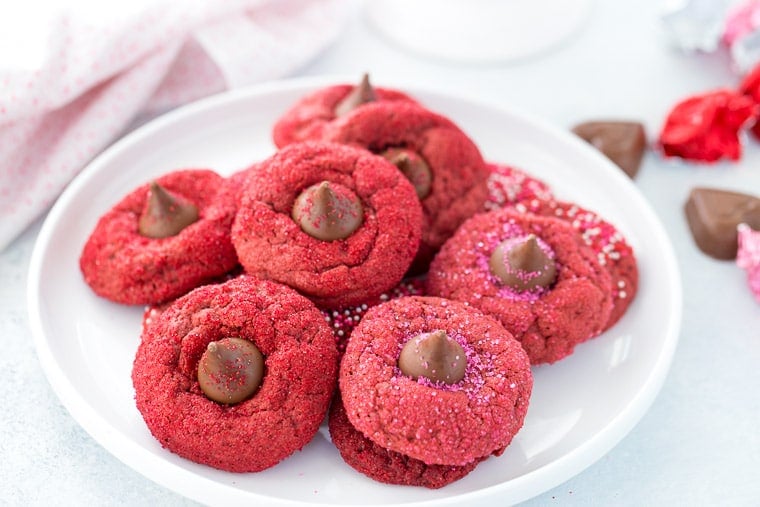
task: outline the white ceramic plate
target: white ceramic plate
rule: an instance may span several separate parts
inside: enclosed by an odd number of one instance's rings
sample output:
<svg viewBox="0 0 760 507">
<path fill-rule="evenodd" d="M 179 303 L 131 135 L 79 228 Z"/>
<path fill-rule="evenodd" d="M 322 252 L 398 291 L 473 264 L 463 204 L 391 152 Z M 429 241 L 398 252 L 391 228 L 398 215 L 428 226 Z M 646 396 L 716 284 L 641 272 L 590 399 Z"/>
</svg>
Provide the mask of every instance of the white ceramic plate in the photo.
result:
<svg viewBox="0 0 760 507">
<path fill-rule="evenodd" d="M 637 252 L 641 274 L 639 294 L 622 321 L 602 336 L 578 347 L 575 354 L 554 365 L 535 367 L 535 388 L 524 427 L 502 457 L 487 460 L 464 479 L 439 490 L 382 485 L 367 478 L 345 465 L 323 429 L 306 448 L 273 468 L 257 474 L 232 474 L 198 465 L 167 452 L 152 437 L 135 407 L 130 372 L 139 337 L 142 308 L 117 305 L 95 296 L 84 283 L 77 265 L 80 251 L 99 217 L 134 187 L 158 175 L 181 167 L 211 167 L 226 175 L 272 153 L 271 126 L 287 107 L 309 90 L 335 82 L 311 79 L 276 83 L 213 97 L 173 112 L 133 132 L 93 161 L 64 192 L 45 221 L 34 251 L 29 279 L 28 302 L 36 348 L 51 385 L 75 419 L 103 446 L 128 465 L 153 480 L 188 497 L 206 503 L 245 504 L 264 502 L 282 505 L 323 504 L 481 505 L 497 501 L 501 504 L 519 502 L 554 487 L 587 467 L 618 443 L 645 413 L 662 385 L 677 341 L 681 310 L 680 282 L 673 250 L 661 224 L 633 184 L 595 150 L 565 132 L 520 115 L 488 105 L 432 92 L 406 88 L 426 105 L 451 117 L 474 139 L 488 159 L 516 164 L 549 182 L 558 195 L 598 211 L 621 228 Z"/>
</svg>

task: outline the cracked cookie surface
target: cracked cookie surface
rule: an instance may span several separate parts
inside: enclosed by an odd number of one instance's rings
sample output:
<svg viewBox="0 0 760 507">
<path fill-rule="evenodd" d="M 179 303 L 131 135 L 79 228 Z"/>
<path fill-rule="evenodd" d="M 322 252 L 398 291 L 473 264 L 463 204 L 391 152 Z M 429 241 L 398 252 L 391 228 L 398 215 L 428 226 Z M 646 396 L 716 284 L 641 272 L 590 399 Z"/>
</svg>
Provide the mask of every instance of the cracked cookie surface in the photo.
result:
<svg viewBox="0 0 760 507">
<path fill-rule="evenodd" d="M 101 218 L 86 242 L 80 257 L 80 268 L 87 284 L 99 295 L 115 302 L 126 304 L 150 304 L 168 301 L 229 271 L 237 265 L 237 258 L 230 237 L 230 231 L 236 210 L 220 195 L 226 193 L 223 178 L 211 170 L 194 169 L 171 172 L 157 179 L 157 184 L 198 206 L 199 219 L 175 235 L 163 238 L 152 238 L 141 235 L 138 230 L 138 223 L 149 193 L 149 184 L 142 185 L 127 195 Z"/>
<path fill-rule="evenodd" d="M 336 384 L 337 368 L 337 352 L 332 334 L 321 313 L 311 302 L 288 287 L 269 281 L 245 275 L 227 282 L 198 288 L 146 319 L 132 374 L 137 406 L 153 436 L 168 450 L 193 461 L 231 472 L 253 472 L 271 467 L 308 443 L 316 433 L 325 415 Z M 265 363 L 262 383 L 252 397 L 232 405 L 219 404 L 205 396 L 197 380 L 198 363 L 209 343 L 228 337 L 236 337 L 251 341 L 263 355 Z"/>
<path fill-rule="evenodd" d="M 458 127 L 450 120 L 411 102 L 377 102 L 366 104 L 352 114 L 333 121 L 324 131 L 322 139 L 349 145 L 359 146 L 375 153 L 381 153 L 394 149 L 408 150 L 427 164 L 431 177 L 429 193 L 420 200 L 423 211 L 423 230 L 420 248 L 412 271 L 416 273 L 425 271 L 433 255 L 463 221 L 482 209 L 488 195 L 487 179 L 489 171 L 475 143 Z"/>
<path fill-rule="evenodd" d="M 352 333 L 340 366 L 339 386 L 348 418 L 355 429 L 380 446 L 429 464 L 462 466 L 492 454 L 500 454 L 523 424 L 532 385 L 532 376 L 528 359 L 520 344 L 496 320 L 460 303 L 439 298 L 412 296 L 394 300 L 371 308 Z M 433 383 L 421 377 L 416 381 L 397 367 L 401 349 L 415 335 L 443 330 L 464 349 L 468 361 L 463 379 L 449 386 Z"/>
<path fill-rule="evenodd" d="M 357 148 L 330 143 L 313 142 L 290 145 L 259 165 L 249 181 L 232 228 L 232 239 L 241 263 L 248 273 L 279 281 L 295 288 L 323 308 L 344 307 L 359 304 L 392 288 L 402 279 L 419 246 L 422 222 L 422 212 L 413 186 L 396 167 L 382 158 Z M 295 200 L 305 189 L 325 181 L 346 189 L 358 198 L 363 208 L 363 220 L 360 226 L 346 238 L 329 241 L 318 239 L 305 232 L 292 216 Z"/>
<path fill-rule="evenodd" d="M 576 345 L 601 333 L 609 319 L 612 308 L 612 291 L 610 275 L 599 262 L 597 256 L 582 240 L 580 234 L 568 223 L 560 219 L 521 213 L 507 208 L 477 215 L 466 222 L 444 246 L 435 259 L 428 274 L 428 294 L 465 302 L 498 319 L 520 342 L 530 358 L 532 364 L 554 362 L 572 353 Z M 489 269 L 489 260 L 497 246 L 507 239 L 533 234 L 543 242 L 552 253 L 557 271 L 556 279 L 551 286 L 532 292 L 517 292 L 505 287 Z"/>
</svg>

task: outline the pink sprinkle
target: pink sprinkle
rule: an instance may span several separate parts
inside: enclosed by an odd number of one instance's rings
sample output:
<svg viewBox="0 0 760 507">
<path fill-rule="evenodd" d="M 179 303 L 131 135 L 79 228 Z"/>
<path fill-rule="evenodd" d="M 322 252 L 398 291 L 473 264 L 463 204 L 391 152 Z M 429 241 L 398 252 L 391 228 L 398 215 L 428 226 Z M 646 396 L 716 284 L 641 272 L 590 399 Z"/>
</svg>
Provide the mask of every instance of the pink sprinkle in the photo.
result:
<svg viewBox="0 0 760 507">
<path fill-rule="evenodd" d="M 367 303 L 352 307 L 332 310 L 322 310 L 326 321 L 333 329 L 339 352 L 342 353 L 345 349 L 347 339 L 350 335 L 352 331 L 358 324 L 363 316 L 369 308 L 383 302 L 406 296 L 419 295 L 424 295 L 424 282 L 418 279 L 411 279 L 404 281 L 394 288 L 387 292 L 382 294 L 368 304 Z"/>
<path fill-rule="evenodd" d="M 471 401 L 481 404 L 487 404 L 489 400 L 489 395 L 483 392 L 483 387 L 486 383 L 487 378 L 500 375 L 494 368 L 490 354 L 483 352 L 478 354 L 464 336 L 458 333 L 447 331 L 448 335 L 459 343 L 465 352 L 467 363 L 464 379 L 454 384 L 447 384 L 443 382 L 435 382 L 425 377 L 419 377 L 416 383 L 442 391 L 455 392 L 463 391 Z M 407 377 L 397 367 L 394 374 L 391 378 L 391 383 L 396 383 L 400 377 Z M 407 341 L 416 337 L 409 337 L 400 341 L 398 348 L 399 355 Z M 436 396 L 435 389 L 430 396 Z"/>
</svg>

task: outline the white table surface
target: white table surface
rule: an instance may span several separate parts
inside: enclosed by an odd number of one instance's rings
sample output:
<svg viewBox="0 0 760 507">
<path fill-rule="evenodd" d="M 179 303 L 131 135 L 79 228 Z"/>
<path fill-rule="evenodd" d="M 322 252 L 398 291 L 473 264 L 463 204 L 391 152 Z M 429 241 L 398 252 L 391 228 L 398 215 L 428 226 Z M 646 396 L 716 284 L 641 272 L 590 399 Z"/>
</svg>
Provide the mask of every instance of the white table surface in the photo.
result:
<svg viewBox="0 0 760 507">
<path fill-rule="evenodd" d="M 751 297 L 742 272 L 731 262 L 713 261 L 695 248 L 681 210 L 690 189 L 696 185 L 721 187 L 760 194 L 760 142 L 748 140 L 741 162 L 699 166 L 667 161 L 650 151 L 635 182 L 665 224 L 679 258 L 684 290 L 684 314 L 679 344 L 665 385 L 648 413 L 620 444 L 581 474 L 529 501 L 524 505 L 760 505 L 760 305 Z M 670 106 L 689 94 L 738 83 L 725 52 L 709 55 L 686 55 L 671 48 L 658 25 L 661 1 L 596 2 L 586 25 L 560 48 L 540 56 L 506 64 L 478 65 L 456 64 L 416 57 L 388 43 L 372 29 L 358 9 L 342 38 L 297 75 L 337 74 L 355 76 L 369 70 L 375 82 L 403 81 L 524 111 L 567 129 L 578 121 L 603 117 L 640 120 L 646 125 L 650 139 L 654 139 Z M 115 459 L 79 427 L 53 393 L 34 352 L 25 304 L 25 289 L 29 258 L 40 226 L 38 222 L 0 254 L 0 370 L 3 380 L 0 387 L 0 505 L 194 505 L 190 501 L 154 483 Z"/>
</svg>

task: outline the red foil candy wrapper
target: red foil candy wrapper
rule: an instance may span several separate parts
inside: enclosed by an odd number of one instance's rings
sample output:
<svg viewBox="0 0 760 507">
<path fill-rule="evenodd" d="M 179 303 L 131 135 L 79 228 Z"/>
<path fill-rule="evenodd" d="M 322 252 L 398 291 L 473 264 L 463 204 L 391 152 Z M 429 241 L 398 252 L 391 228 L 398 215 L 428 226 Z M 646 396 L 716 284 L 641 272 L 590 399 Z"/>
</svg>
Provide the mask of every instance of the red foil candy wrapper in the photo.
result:
<svg viewBox="0 0 760 507">
<path fill-rule="evenodd" d="M 740 93 L 751 98 L 756 104 L 760 104 L 760 64 L 752 69 L 744 78 L 740 84 L 739 89 Z M 756 138 L 760 139 L 760 122 L 757 122 L 752 126 L 751 131 Z"/>
<path fill-rule="evenodd" d="M 752 98 L 755 103 L 760 103 L 760 65 L 757 65 L 746 75 L 740 84 L 739 89 L 740 93 L 741 93 Z"/>
<path fill-rule="evenodd" d="M 669 114 L 660 135 L 659 143 L 665 155 L 696 161 L 714 162 L 724 158 L 738 160 L 741 153 L 741 144 L 739 138 L 739 131 L 749 119 L 756 115 L 757 106 L 751 98 L 727 89 L 722 89 L 690 97 L 677 104 Z"/>
</svg>

